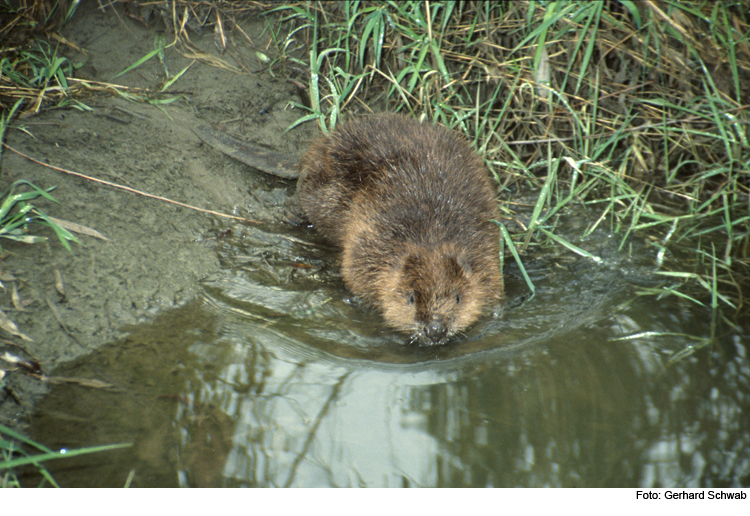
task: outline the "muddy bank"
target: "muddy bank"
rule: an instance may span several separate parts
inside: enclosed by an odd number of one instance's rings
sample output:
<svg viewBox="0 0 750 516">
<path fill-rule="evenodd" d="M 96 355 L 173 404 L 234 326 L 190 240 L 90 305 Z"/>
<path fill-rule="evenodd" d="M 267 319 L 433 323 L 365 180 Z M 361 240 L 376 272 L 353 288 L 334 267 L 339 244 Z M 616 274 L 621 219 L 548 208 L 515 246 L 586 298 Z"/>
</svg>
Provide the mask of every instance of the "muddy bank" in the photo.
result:
<svg viewBox="0 0 750 516">
<path fill-rule="evenodd" d="M 0 306 L 33 342 L 11 339 L 23 348 L 12 346 L 6 333 L 0 349 L 40 361 L 43 372 L 51 372 L 58 364 L 87 353 L 124 335 L 122 327 L 151 319 L 157 312 L 183 304 L 199 295 L 199 281 L 221 268 L 215 248 L 218 239 L 228 231 L 242 232 L 248 224 L 195 211 L 74 177 L 32 162 L 5 149 L 0 172 L 0 190 L 23 178 L 42 188 L 56 187 L 53 194 L 60 204 L 39 200 L 35 205 L 50 216 L 93 228 L 110 239 L 106 241 L 79 234 L 70 254 L 46 227 L 34 230 L 50 239 L 44 244 L 24 245 L 4 240 L 0 270 L 17 278 L 0 291 Z M 93 110 L 53 109 L 17 122 L 7 133 L 6 144 L 45 163 L 198 207 L 258 220 L 265 225 L 277 224 L 294 183 L 270 178 L 205 147 L 189 128 L 192 124 L 225 122 L 221 127 L 235 136 L 296 155 L 314 133 L 313 127 L 282 133 L 301 114 L 289 107 L 289 101 L 299 101 L 295 87 L 262 71 L 250 45 L 243 45 L 237 58 L 257 66 L 254 72 L 236 74 L 196 62 L 173 88 L 183 92 L 178 101 L 158 107 L 113 96 L 95 95 L 84 102 Z M 86 56 L 61 47 L 61 51 L 75 64 L 83 63 L 77 75 L 95 81 L 154 89 L 165 80 L 165 69 L 156 58 L 118 79 L 114 76 L 153 49 L 158 29 L 148 29 L 128 19 L 117 17 L 112 9 L 101 12 L 94 1 L 84 2 L 62 34 L 86 51 Z M 0 423 L 21 428 L 36 396 L 46 390 L 46 385 L 18 371 L 9 371 L 7 391 L 0 401 Z M 242 21 L 242 27 L 257 47 L 265 49 L 268 37 L 262 17 Z M 171 47 L 166 50 L 167 66 L 173 74 L 191 64 Z M 193 41 L 208 53 L 214 53 L 212 34 L 193 34 Z M 26 309 L 17 312 L 10 299 L 14 281 Z M 55 270 L 59 272 L 64 286 L 64 295 L 55 288 Z"/>
</svg>

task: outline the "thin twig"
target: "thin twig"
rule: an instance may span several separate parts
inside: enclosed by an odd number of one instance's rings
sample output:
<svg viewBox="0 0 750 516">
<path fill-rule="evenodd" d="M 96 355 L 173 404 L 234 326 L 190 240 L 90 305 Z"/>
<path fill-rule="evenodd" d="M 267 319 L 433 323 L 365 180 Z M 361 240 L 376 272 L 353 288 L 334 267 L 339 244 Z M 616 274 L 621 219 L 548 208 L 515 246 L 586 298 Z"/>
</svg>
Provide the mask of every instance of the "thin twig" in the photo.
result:
<svg viewBox="0 0 750 516">
<path fill-rule="evenodd" d="M 3 147 L 30 161 L 45 167 L 73 176 L 82 178 L 91 181 L 146 197 L 158 200 L 200 212 L 222 217 L 260 225 L 260 221 L 258 221 L 237 216 L 230 215 L 215 211 L 196 207 L 160 196 L 141 191 L 128 187 L 89 176 L 44 163 L 21 152 L 11 147 L 5 143 L 2 143 Z"/>
</svg>

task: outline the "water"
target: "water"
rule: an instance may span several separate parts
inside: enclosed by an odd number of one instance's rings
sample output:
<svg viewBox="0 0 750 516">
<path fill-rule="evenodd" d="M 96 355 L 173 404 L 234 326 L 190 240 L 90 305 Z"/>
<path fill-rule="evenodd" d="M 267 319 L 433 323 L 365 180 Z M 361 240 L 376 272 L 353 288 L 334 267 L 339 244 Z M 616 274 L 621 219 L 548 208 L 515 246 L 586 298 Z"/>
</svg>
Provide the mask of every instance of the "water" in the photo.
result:
<svg viewBox="0 0 750 516">
<path fill-rule="evenodd" d="M 204 280 L 204 296 L 178 309 L 160 314 L 153 322 L 131 328 L 130 335 L 54 372 L 57 377 L 98 379 L 113 385 L 108 389 L 91 388 L 68 382 L 58 384 L 39 406 L 33 425 L 33 437 L 53 448 L 133 441 L 133 448 L 49 464 L 58 482 L 70 486 L 122 486 L 133 470 L 133 486 L 410 486 L 721 487 L 750 485 L 750 378 L 746 329 L 732 330 L 702 307 L 674 296 L 659 300 L 636 293 L 641 287 L 656 284 L 655 252 L 636 238 L 621 250 L 617 239 L 603 232 L 575 243 L 603 259 L 603 264 L 565 252 L 554 256 L 543 250 L 528 256 L 525 262 L 538 291 L 532 299 L 515 264 L 505 264 L 507 303 L 468 332 L 459 345 L 433 349 L 403 347 L 404 337 L 384 329 L 377 316 L 347 297 L 329 249 L 305 232 L 275 228 L 269 232 L 246 228 L 221 244 L 224 273 Z"/>
</svg>

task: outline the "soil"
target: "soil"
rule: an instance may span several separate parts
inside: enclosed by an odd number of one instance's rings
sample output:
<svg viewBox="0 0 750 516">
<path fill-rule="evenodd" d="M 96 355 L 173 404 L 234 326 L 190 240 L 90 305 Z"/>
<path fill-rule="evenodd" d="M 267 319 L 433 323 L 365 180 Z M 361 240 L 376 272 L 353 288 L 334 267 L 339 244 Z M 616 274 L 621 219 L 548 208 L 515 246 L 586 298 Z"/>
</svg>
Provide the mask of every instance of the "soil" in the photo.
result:
<svg viewBox="0 0 750 516">
<path fill-rule="evenodd" d="M 262 225 L 279 225 L 295 187 L 293 182 L 272 178 L 224 156 L 201 143 L 189 127 L 209 123 L 238 138 L 298 157 L 317 129 L 310 123 L 287 133 L 283 132 L 303 114 L 289 103 L 301 101 L 296 87 L 281 75 L 272 76 L 256 56 L 256 50 L 273 57 L 265 18 L 260 15 L 237 21 L 252 43 L 237 31 L 229 33 L 230 48 L 223 58 L 250 71 L 234 73 L 185 58 L 173 47 L 165 50 L 165 62 L 172 76 L 192 63 L 191 67 L 170 89 L 180 92 L 178 101 L 159 105 L 128 100 L 118 95 L 98 94 L 82 101 L 92 110 L 81 110 L 71 107 L 42 110 L 38 115 L 16 121 L 5 136 L 7 145 L 41 162 L 195 206 L 259 221 Z M 37 199 L 33 204 L 50 216 L 82 225 L 102 233 L 108 241 L 81 234 L 69 253 L 49 229 L 37 225 L 33 232 L 49 237 L 46 243 L 29 245 L 2 240 L 0 307 L 32 342 L 27 342 L 0 330 L 0 352 L 38 361 L 44 374 L 61 364 L 123 336 L 125 326 L 146 321 L 162 310 L 185 304 L 200 294 L 199 281 L 222 267 L 215 249 L 223 234 L 250 225 L 156 200 L 74 176 L 35 163 L 5 149 L 0 170 L 0 191 L 22 178 L 42 188 L 56 187 L 53 193 L 59 204 Z M 76 72 L 79 78 L 157 91 L 166 80 L 165 67 L 155 58 L 119 78 L 117 74 L 154 49 L 154 40 L 163 28 L 145 26 L 109 8 L 102 11 L 94 1 L 84 1 L 61 35 L 85 51 L 85 55 L 62 46 L 59 50 L 75 64 L 86 63 Z M 46 383 L 5 363 L 7 387 L 0 395 L 0 424 L 21 429 L 37 398 L 49 388 Z M 190 33 L 192 42 L 209 54 L 218 55 L 211 30 L 202 34 Z M 14 283 L 25 309 L 16 310 L 11 298 Z M 58 271 L 63 283 L 62 293 L 55 285 Z"/>
</svg>

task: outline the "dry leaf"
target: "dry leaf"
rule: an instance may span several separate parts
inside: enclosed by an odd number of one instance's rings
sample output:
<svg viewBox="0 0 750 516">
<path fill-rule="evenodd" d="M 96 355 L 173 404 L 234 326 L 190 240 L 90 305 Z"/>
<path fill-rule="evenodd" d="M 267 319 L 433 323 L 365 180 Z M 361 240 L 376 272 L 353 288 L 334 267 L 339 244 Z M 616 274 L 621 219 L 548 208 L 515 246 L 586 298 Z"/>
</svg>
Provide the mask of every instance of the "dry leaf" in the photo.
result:
<svg viewBox="0 0 750 516">
<path fill-rule="evenodd" d="M 4 360 L 9 363 L 13 364 L 17 363 L 20 359 L 20 358 L 6 351 L 0 358 Z"/>
<path fill-rule="evenodd" d="M 102 234 L 95 230 L 79 224 L 72 222 L 63 220 L 48 216 L 49 219 L 63 228 L 76 233 L 82 234 L 103 240 L 109 241 L 111 240 L 104 236 Z"/>
<path fill-rule="evenodd" d="M 549 94 L 550 76 L 550 68 L 549 57 L 545 47 L 542 48 L 538 65 L 535 75 L 536 75 L 535 79 L 538 96 L 546 98 Z"/>
<path fill-rule="evenodd" d="M 17 285 L 14 282 L 11 296 L 12 294 L 12 302 L 17 311 L 23 311 L 25 310 L 23 306 L 23 304 L 18 293 Z"/>
<path fill-rule="evenodd" d="M 18 366 L 33 374 L 38 375 L 42 374 L 41 365 L 36 361 L 23 359 L 6 351 L 0 358 L 1 358 L 7 362 Z"/>
<path fill-rule="evenodd" d="M 4 312 L 0 309 L 0 327 L 12 335 L 17 336 L 26 341 L 33 342 L 33 339 L 32 339 L 18 330 L 18 328 L 14 322 L 10 320 Z"/>
<path fill-rule="evenodd" d="M 54 269 L 55 283 L 56 290 L 57 290 L 59 294 L 63 297 L 65 297 L 64 286 L 62 278 L 60 273 L 58 269 Z"/>
<path fill-rule="evenodd" d="M 48 380 L 53 383 L 70 383 L 77 384 L 82 386 L 87 387 L 102 389 L 106 389 L 115 388 L 114 384 L 107 383 L 99 380 L 86 378 L 72 377 L 49 377 Z"/>
<path fill-rule="evenodd" d="M 214 42 L 221 56 L 226 50 L 227 44 L 227 40 L 223 28 L 223 24 L 220 15 L 218 11 L 216 11 L 216 21 L 214 38 Z"/>
</svg>

